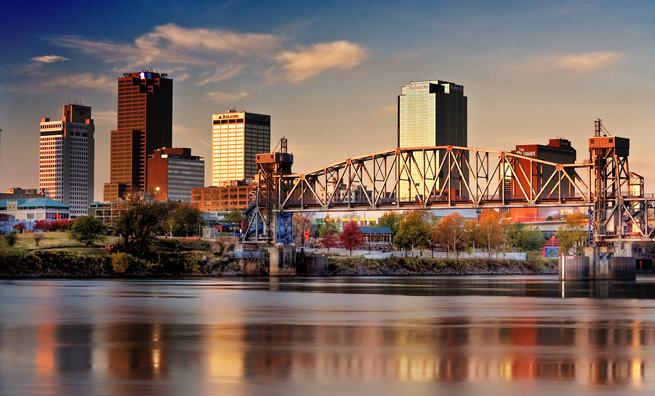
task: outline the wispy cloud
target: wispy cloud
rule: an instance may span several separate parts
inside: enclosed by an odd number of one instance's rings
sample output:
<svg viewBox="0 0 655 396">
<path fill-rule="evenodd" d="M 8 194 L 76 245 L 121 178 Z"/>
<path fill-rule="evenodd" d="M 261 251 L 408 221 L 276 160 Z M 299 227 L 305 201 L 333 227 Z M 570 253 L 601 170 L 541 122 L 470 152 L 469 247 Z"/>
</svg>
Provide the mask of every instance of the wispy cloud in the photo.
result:
<svg viewBox="0 0 655 396">
<path fill-rule="evenodd" d="M 558 54 L 530 55 L 507 65 L 507 69 L 523 71 L 566 71 L 578 73 L 594 72 L 606 69 L 612 67 L 621 63 L 625 56 L 623 53 L 608 51 L 602 51 L 600 52 L 593 52 L 566 54 Z"/>
<path fill-rule="evenodd" d="M 316 44 L 308 48 L 302 47 L 296 52 L 288 51 L 282 52 L 276 58 L 286 72 L 287 79 L 292 82 L 298 82 L 331 69 L 351 69 L 367 59 L 368 55 L 367 50 L 356 44 L 345 41 L 334 41 L 336 42 Z"/>
<path fill-rule="evenodd" d="M 198 28 L 190 29 L 171 24 L 156 26 L 152 31 L 138 37 L 131 43 L 119 43 L 108 41 L 97 41 L 78 36 L 57 36 L 50 39 L 52 43 L 113 64 L 121 68 L 149 67 L 155 63 L 161 69 L 166 68 L 169 72 L 174 69 L 185 70 L 178 78 L 189 78 L 198 86 L 217 84 L 235 77 L 246 71 L 263 79 L 263 84 L 270 84 L 283 78 L 292 82 L 299 82 L 330 70 L 348 70 L 360 64 L 368 58 L 368 50 L 355 43 L 343 40 L 292 49 L 284 49 L 284 39 L 272 34 L 240 33 L 217 29 Z"/>
<path fill-rule="evenodd" d="M 95 77 L 90 73 L 83 73 L 79 74 L 52 77 L 42 85 L 46 88 L 55 88 L 59 87 L 76 88 L 87 88 L 91 89 L 112 91 L 116 89 L 115 81 L 105 76 Z"/>
<path fill-rule="evenodd" d="M 583 72 L 600 70 L 605 69 L 618 64 L 623 60 L 625 54 L 614 52 L 590 52 L 592 53 L 574 54 L 561 56 L 557 61 L 556 65 L 564 69 L 566 69 L 578 72 Z"/>
<path fill-rule="evenodd" d="M 248 96 L 247 92 L 243 91 L 237 94 L 231 93 L 220 92 L 216 91 L 217 92 L 210 92 L 206 94 L 207 98 L 208 98 L 219 103 L 229 102 L 237 100 L 244 98 Z"/>
<path fill-rule="evenodd" d="M 196 83 L 200 86 L 212 83 L 217 83 L 221 81 L 228 80 L 234 77 L 240 73 L 244 67 L 244 64 L 233 66 L 231 65 L 223 67 L 219 67 L 208 77 Z"/>
<path fill-rule="evenodd" d="M 45 63 L 51 63 L 55 62 L 66 61 L 70 59 L 61 56 L 55 55 L 46 55 L 44 56 L 43 56 L 31 58 L 31 60 L 38 62 Z"/>
<path fill-rule="evenodd" d="M 376 115 L 380 115 L 381 116 L 395 114 L 397 113 L 397 104 L 392 104 L 394 105 L 390 105 L 382 107 L 377 110 Z"/>
<path fill-rule="evenodd" d="M 95 121 L 95 123 L 112 123 L 110 122 L 116 123 L 117 119 L 117 112 L 114 110 L 104 110 L 102 111 L 92 111 L 92 117 Z"/>
</svg>

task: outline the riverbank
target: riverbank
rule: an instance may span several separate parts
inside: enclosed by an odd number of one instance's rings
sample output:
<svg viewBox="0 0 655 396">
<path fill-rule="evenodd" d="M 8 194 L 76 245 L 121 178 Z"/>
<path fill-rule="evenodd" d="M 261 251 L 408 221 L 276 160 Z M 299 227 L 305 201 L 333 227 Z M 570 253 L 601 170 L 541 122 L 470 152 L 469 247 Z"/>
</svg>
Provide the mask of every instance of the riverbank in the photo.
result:
<svg viewBox="0 0 655 396">
<path fill-rule="evenodd" d="M 118 278 L 122 277 L 137 278 L 232 276 L 242 276 L 238 263 L 232 259 L 214 257 L 210 254 L 203 254 L 196 251 L 184 252 L 159 252 L 148 260 L 121 253 L 110 254 L 91 250 L 84 254 L 60 250 L 56 251 L 41 250 L 32 252 L 18 251 L 3 251 L 0 255 L 0 278 Z M 436 275 L 516 275 L 557 274 L 557 262 L 553 260 L 546 260 L 539 257 L 526 260 L 488 259 L 444 259 L 408 258 L 366 259 L 362 257 L 341 258 L 331 256 L 328 261 L 328 276 L 423 276 Z"/>
</svg>

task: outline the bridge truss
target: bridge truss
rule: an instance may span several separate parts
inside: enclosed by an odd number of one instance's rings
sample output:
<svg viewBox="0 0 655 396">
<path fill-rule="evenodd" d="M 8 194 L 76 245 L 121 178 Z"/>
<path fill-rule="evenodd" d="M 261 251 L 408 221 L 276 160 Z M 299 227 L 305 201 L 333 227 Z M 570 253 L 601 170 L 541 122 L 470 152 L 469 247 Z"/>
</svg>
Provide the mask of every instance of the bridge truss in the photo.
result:
<svg viewBox="0 0 655 396">
<path fill-rule="evenodd" d="M 295 212 L 319 211 L 388 210 L 422 210 L 455 208 L 580 207 L 589 207 L 593 214 L 594 241 L 598 243 L 627 238 L 651 239 L 654 227 L 648 225 L 653 219 L 654 200 L 643 198 L 643 187 L 640 195 L 632 194 L 626 153 L 612 149 L 593 152 L 590 160 L 577 164 L 559 164 L 514 153 L 455 146 L 435 146 L 431 147 L 400 148 L 345 160 L 305 174 L 291 174 L 288 153 L 285 166 L 274 166 L 261 163 L 258 155 L 259 181 L 248 216 L 249 224 L 245 239 L 274 242 L 291 242 L 291 214 Z"/>
</svg>

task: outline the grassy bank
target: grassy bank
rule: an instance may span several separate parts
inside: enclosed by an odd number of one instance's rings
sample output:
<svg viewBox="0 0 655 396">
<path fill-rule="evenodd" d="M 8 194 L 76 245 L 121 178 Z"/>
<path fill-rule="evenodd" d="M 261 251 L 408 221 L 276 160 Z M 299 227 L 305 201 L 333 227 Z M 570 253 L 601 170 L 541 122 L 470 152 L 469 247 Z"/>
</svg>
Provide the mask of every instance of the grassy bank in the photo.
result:
<svg viewBox="0 0 655 396">
<path fill-rule="evenodd" d="M 350 257 L 346 258 L 334 257 L 328 258 L 328 271 L 331 276 L 373 276 L 396 275 L 487 275 L 491 274 L 500 275 L 505 274 L 509 275 L 550 274 L 557 274 L 558 264 L 556 259 L 545 259 L 536 255 L 529 255 L 527 260 L 493 259 L 442 259 L 420 258 L 401 258 L 393 257 L 385 259 L 365 259 L 361 257 Z"/>
</svg>

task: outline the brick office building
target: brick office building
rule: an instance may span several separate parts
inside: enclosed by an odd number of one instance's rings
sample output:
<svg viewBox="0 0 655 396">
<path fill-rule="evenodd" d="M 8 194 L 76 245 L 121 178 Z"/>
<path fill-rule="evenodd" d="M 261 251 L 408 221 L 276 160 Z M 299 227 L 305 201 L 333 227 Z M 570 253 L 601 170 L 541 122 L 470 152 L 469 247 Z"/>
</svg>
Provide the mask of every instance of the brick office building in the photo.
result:
<svg viewBox="0 0 655 396">
<path fill-rule="evenodd" d="M 153 194 L 156 200 L 163 201 L 171 200 L 184 201 L 191 201 L 191 188 L 204 187 L 204 161 L 198 156 L 192 156 L 190 148 L 162 148 L 154 151 L 153 155 L 149 156 L 147 166 L 147 183 L 149 191 Z"/>
<path fill-rule="evenodd" d="M 166 74 L 145 70 L 140 72 L 130 73 L 124 73 L 122 78 L 118 78 L 117 130 L 111 131 L 110 182 L 104 185 L 103 198 L 105 202 L 116 200 L 128 189 L 143 191 L 147 190 L 147 157 L 153 154 L 155 149 L 172 146 L 172 124 L 173 82 Z"/>
</svg>

